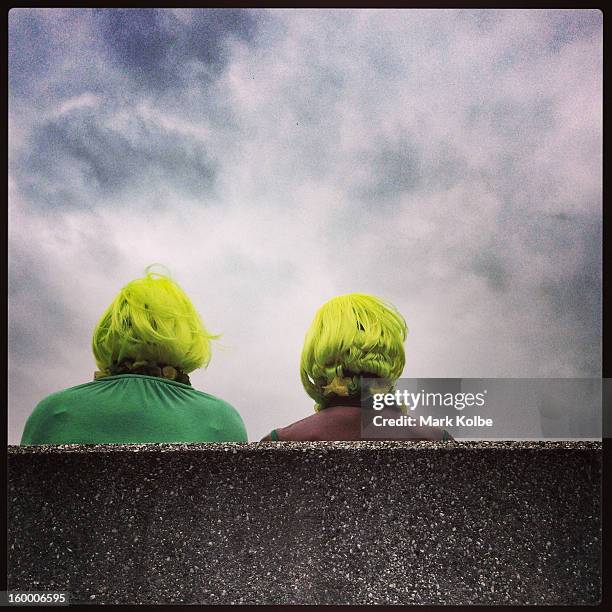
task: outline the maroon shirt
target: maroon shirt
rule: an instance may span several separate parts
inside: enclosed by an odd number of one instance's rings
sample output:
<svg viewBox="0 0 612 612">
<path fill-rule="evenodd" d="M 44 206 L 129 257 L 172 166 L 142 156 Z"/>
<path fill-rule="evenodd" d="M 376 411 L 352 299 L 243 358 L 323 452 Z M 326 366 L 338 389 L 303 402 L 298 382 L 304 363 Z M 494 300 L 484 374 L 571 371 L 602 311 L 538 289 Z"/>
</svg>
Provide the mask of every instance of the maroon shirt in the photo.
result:
<svg viewBox="0 0 612 612">
<path fill-rule="evenodd" d="M 324 409 L 314 414 L 287 426 L 287 427 L 275 429 L 279 441 L 347 441 L 370 440 L 442 440 L 444 436 L 443 430 L 433 427 L 410 427 L 404 426 L 396 428 L 385 427 L 385 437 L 377 437 L 362 435 L 362 409 L 355 406 L 332 406 Z M 395 410 L 384 410 L 379 413 L 384 417 L 397 418 L 402 414 Z M 268 434 L 262 441 L 273 441 L 272 434 Z M 453 440 L 450 436 L 446 439 Z"/>
</svg>

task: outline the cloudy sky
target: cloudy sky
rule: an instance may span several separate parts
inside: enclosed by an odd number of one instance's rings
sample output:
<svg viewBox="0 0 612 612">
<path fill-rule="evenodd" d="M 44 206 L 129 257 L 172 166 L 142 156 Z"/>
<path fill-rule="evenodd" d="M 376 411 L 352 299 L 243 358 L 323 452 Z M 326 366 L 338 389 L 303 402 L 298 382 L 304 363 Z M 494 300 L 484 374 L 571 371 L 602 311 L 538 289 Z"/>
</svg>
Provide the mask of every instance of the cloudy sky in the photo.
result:
<svg viewBox="0 0 612 612">
<path fill-rule="evenodd" d="M 300 386 L 298 368 L 302 339 L 317 307 L 334 295 L 355 291 L 377 294 L 394 302 L 409 323 L 405 377 L 598 377 L 601 366 L 601 306 L 602 14 L 594 10 L 278 10 L 12 9 L 9 15 L 9 443 L 18 443 L 26 417 L 45 394 L 92 379 L 94 368 L 89 336 L 99 316 L 123 284 L 142 274 L 146 265 L 161 261 L 189 294 L 210 330 L 220 333 L 209 369 L 192 374 L 193 386 L 224 398 L 241 411 L 251 440 L 312 412 L 312 403 Z"/>
</svg>

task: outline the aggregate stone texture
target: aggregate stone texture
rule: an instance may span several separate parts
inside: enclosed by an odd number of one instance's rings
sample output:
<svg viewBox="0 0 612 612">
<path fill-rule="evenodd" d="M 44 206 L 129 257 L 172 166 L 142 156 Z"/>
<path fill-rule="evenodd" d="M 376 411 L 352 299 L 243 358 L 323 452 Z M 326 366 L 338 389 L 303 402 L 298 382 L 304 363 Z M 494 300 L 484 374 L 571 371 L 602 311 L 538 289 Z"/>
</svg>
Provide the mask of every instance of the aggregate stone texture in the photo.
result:
<svg viewBox="0 0 612 612">
<path fill-rule="evenodd" d="M 8 447 L 8 589 L 70 591 L 72 603 L 326 604 L 597 604 L 600 600 L 601 515 L 600 510 L 601 442 L 305 442 L 301 443 L 94 445 Z"/>
</svg>

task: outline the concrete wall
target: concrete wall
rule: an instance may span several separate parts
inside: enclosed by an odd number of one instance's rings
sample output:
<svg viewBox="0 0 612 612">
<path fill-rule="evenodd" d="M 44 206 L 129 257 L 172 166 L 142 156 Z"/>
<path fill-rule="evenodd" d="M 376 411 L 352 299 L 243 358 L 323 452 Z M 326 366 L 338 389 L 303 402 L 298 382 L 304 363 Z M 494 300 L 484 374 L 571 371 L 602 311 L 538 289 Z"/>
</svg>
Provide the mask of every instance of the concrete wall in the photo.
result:
<svg viewBox="0 0 612 612">
<path fill-rule="evenodd" d="M 596 603 L 600 597 L 600 490 L 601 444 L 588 442 L 472 443 L 358 443 L 319 443 L 18 447 L 9 447 L 9 589 L 70 591 L 74 601 L 93 603 L 253 603 L 290 604 L 363 603 L 440 604 L 492 603 L 567 604 Z"/>
</svg>

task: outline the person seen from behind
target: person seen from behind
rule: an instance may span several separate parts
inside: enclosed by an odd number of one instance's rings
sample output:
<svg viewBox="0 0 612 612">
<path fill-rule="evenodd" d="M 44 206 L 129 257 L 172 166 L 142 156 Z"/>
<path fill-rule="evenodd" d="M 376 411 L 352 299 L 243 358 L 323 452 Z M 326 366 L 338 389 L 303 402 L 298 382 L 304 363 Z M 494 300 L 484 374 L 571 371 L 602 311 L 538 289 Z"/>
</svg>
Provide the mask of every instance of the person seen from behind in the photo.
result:
<svg viewBox="0 0 612 612">
<path fill-rule="evenodd" d="M 53 444 L 247 442 L 247 436 L 244 424 L 238 412 L 228 403 L 193 387 L 188 375 L 195 370 L 207 366 L 211 358 L 211 341 L 217 337 L 208 332 L 193 304 L 179 285 L 166 274 L 153 272 L 148 266 L 144 277 L 131 281 L 122 288 L 100 318 L 93 332 L 92 345 L 93 356 L 98 367 L 93 380 L 49 395 L 38 404 L 27 421 L 21 441 L 22 445 Z"/>
<path fill-rule="evenodd" d="M 318 310 L 306 335 L 301 357 L 300 374 L 305 391 L 315 402 L 315 414 L 281 428 L 274 429 L 262 441 L 329 441 L 382 439 L 378 437 L 369 438 L 363 431 L 365 404 L 362 408 L 362 386 L 365 380 L 379 379 L 388 391 L 401 375 L 405 364 L 404 344 L 407 334 L 407 327 L 404 318 L 393 305 L 371 295 L 353 293 L 332 298 Z M 452 440 L 448 431 L 432 427 L 403 427 L 397 434 L 391 433 L 384 439 L 413 440 Z M 402 412 L 398 409 L 385 411 L 388 416 L 396 416 Z"/>
</svg>

